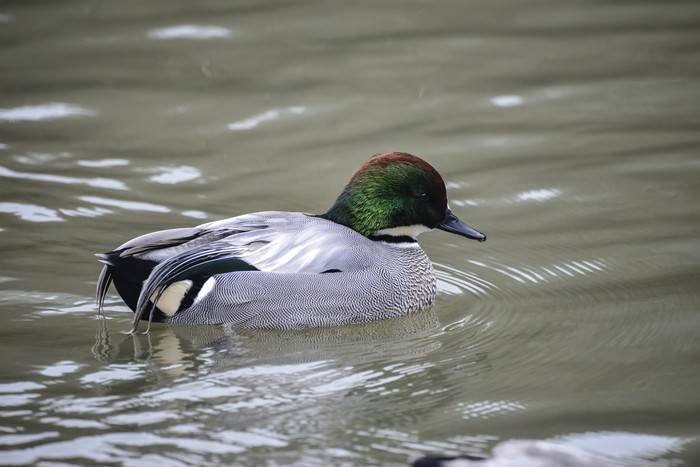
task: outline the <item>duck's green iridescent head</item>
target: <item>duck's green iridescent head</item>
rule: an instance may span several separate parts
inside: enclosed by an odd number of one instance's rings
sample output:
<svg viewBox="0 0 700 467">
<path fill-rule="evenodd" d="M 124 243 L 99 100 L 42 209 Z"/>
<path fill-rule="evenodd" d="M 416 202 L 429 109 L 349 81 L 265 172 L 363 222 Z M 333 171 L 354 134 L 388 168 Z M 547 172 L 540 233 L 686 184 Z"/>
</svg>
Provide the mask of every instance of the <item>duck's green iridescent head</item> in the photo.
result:
<svg viewBox="0 0 700 467">
<path fill-rule="evenodd" d="M 321 216 L 325 218 L 347 226 L 366 236 L 386 235 L 415 237 L 419 232 L 438 228 L 482 241 L 486 236 L 469 227 L 454 216 L 448 208 L 444 181 L 437 171 L 429 164 L 420 158 L 404 152 L 391 152 L 375 156 L 362 164 L 352 177 L 329 211 Z"/>
</svg>

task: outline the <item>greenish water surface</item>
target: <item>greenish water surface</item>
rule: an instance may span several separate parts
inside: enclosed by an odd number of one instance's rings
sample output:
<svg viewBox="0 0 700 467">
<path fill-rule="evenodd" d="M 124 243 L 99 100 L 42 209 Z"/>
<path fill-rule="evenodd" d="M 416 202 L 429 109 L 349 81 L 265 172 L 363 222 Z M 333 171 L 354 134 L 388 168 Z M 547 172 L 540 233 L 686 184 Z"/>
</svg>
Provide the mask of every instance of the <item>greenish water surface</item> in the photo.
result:
<svg viewBox="0 0 700 467">
<path fill-rule="evenodd" d="M 0 465 L 195 465 L 402 466 L 413 453 L 465 452 L 488 455 L 495 444 L 512 439 L 548 440 L 577 447 L 623 466 L 700 465 L 700 6 L 697 2 L 413 1 L 362 2 L 94 1 L 7 1 L 0 5 L 0 406 Z M 358 165 L 373 154 L 392 150 L 408 151 L 429 160 L 446 179 L 452 211 L 489 238 L 483 245 L 438 231 L 421 235 L 420 242 L 434 263 L 440 292 L 433 307 L 410 316 L 361 325 L 293 332 L 154 325 L 150 335 L 126 335 L 132 315 L 115 293 L 108 296 L 105 319 L 97 319 L 93 296 L 99 265 L 94 257 L 142 233 L 264 210 L 325 212 Z"/>
</svg>

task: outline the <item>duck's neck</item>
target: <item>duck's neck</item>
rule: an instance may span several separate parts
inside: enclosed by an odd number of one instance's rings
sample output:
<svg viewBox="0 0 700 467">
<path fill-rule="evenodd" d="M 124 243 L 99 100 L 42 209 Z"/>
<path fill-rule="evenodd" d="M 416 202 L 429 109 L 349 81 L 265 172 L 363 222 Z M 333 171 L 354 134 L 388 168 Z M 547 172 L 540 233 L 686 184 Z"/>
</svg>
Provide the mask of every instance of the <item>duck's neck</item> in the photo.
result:
<svg viewBox="0 0 700 467">
<path fill-rule="evenodd" d="M 328 212 L 319 216 L 346 226 L 365 236 L 369 236 L 378 231 L 391 226 L 396 206 L 392 206 L 391 197 L 386 194 L 389 188 L 383 181 L 381 172 L 377 170 L 367 169 L 360 176 L 354 175 Z"/>
<path fill-rule="evenodd" d="M 370 159 L 369 163 L 365 163 L 352 177 L 331 208 L 321 217 L 346 226 L 367 237 L 372 235 L 405 237 L 414 235 L 405 231 L 395 232 L 397 225 L 403 226 L 415 224 L 416 213 L 406 202 L 403 192 L 409 183 L 420 184 L 425 173 L 417 167 L 395 164 L 386 166 L 372 165 Z"/>
<path fill-rule="evenodd" d="M 332 207 L 325 213 L 318 216 L 348 227 L 367 237 L 381 229 L 388 224 L 389 214 L 388 210 L 382 209 L 382 206 L 376 204 L 377 200 L 374 200 L 365 196 L 361 196 L 356 192 L 345 190 L 338 198 Z M 369 203 L 373 203 L 371 209 Z"/>
<path fill-rule="evenodd" d="M 393 243 L 414 243 L 418 234 L 431 229 L 421 225 L 387 228 L 389 216 L 388 211 L 380 211 L 376 209 L 368 209 L 366 204 L 354 202 L 352 197 L 344 198 L 342 194 L 331 209 L 326 213 L 318 216 L 350 228 L 372 240 Z"/>
</svg>

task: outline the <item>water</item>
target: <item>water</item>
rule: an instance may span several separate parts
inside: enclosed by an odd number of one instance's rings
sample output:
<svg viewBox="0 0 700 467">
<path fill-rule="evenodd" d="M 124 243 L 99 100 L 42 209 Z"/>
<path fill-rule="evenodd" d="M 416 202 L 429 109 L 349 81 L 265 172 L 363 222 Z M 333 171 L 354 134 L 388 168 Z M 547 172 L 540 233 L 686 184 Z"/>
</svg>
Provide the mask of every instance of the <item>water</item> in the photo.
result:
<svg viewBox="0 0 700 467">
<path fill-rule="evenodd" d="M 168 465 L 407 465 L 408 456 L 417 452 L 490 454 L 492 446 L 509 439 L 544 439 L 575 446 L 623 465 L 662 466 L 700 464 L 699 330 L 700 284 L 700 6 L 695 2 L 400 2 L 211 2 L 5 2 L 0 9 L 0 319 L 0 464 L 65 465 L 111 464 Z M 423 234 L 420 242 L 436 265 L 440 291 L 434 306 L 415 315 L 357 326 L 288 332 L 155 325 L 149 336 L 126 336 L 132 315 L 114 293 L 109 296 L 105 320 L 97 319 L 93 296 L 99 266 L 94 257 L 139 234 L 261 210 L 326 211 L 355 168 L 371 154 L 399 149 L 425 157 L 445 176 L 453 212 L 490 238 L 484 245 L 439 232 Z"/>
</svg>

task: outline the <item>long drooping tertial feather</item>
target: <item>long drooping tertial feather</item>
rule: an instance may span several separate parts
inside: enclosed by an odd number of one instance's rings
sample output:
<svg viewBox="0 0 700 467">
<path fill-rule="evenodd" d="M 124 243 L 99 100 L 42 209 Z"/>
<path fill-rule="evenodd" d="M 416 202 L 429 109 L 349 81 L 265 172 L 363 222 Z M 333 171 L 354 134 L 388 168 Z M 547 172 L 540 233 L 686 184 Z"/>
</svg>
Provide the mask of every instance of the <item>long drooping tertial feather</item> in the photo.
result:
<svg viewBox="0 0 700 467">
<path fill-rule="evenodd" d="M 112 281 L 112 276 L 106 264 L 102 269 L 98 278 L 96 296 L 97 296 L 98 314 L 101 314 L 104 306 L 104 302 L 107 292 Z M 102 260 L 103 255 L 98 255 Z"/>
</svg>

